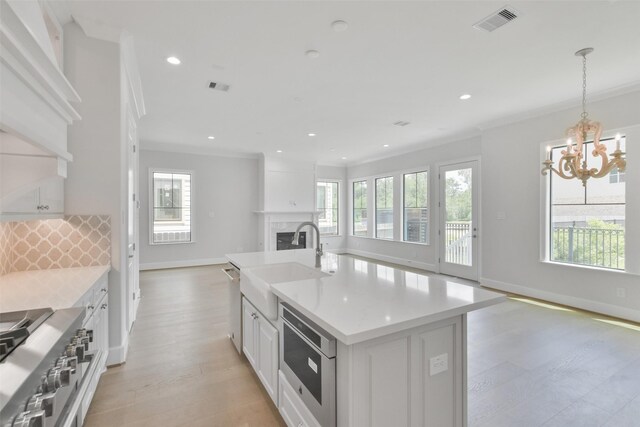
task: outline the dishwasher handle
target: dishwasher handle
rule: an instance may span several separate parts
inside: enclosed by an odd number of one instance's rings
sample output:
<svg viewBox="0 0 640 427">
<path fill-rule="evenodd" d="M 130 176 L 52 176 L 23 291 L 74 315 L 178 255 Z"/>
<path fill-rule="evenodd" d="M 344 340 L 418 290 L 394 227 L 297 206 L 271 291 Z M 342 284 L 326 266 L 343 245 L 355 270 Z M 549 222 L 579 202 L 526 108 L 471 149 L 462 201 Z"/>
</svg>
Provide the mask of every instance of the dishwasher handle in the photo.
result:
<svg viewBox="0 0 640 427">
<path fill-rule="evenodd" d="M 232 283 L 239 283 L 240 279 L 240 276 L 238 270 L 232 267 L 222 268 L 223 273 L 230 279 Z"/>
</svg>

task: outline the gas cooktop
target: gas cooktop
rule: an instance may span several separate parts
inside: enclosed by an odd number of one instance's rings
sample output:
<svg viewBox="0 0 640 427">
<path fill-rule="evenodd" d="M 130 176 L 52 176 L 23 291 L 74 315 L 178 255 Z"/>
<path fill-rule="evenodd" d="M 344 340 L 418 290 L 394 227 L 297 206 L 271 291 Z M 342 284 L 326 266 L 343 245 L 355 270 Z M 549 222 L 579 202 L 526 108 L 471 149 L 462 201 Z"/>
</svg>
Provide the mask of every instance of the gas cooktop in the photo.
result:
<svg viewBox="0 0 640 427">
<path fill-rule="evenodd" d="M 53 314 L 53 309 L 49 308 L 42 308 L 38 309 L 0 313 L 0 363 L 16 348 L 43 322 Z"/>
</svg>

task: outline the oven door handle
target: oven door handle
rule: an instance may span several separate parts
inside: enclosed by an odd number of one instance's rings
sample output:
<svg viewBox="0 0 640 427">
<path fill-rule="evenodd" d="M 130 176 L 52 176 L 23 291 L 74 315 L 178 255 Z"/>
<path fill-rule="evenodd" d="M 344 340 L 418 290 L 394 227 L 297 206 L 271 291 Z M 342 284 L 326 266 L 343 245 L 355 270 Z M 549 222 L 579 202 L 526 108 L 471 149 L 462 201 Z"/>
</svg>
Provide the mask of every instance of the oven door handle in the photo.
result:
<svg viewBox="0 0 640 427">
<path fill-rule="evenodd" d="M 82 402 L 91 382 L 91 379 L 94 377 L 99 366 L 99 361 L 102 359 L 103 351 L 97 351 L 93 356 L 82 379 L 74 398 L 73 403 L 69 406 L 69 410 L 65 413 L 63 422 L 58 425 L 61 427 L 71 427 L 76 425 L 75 422 L 81 407 Z"/>
</svg>

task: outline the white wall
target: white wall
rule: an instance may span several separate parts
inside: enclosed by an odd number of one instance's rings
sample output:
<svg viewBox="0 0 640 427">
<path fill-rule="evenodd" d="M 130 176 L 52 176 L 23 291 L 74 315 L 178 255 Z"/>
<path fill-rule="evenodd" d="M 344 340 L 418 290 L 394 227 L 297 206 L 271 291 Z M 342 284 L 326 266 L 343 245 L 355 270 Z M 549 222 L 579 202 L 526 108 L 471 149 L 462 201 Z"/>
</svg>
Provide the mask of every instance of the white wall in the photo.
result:
<svg viewBox="0 0 640 427">
<path fill-rule="evenodd" d="M 324 246 L 324 250 L 336 251 L 341 252 L 347 249 L 347 239 L 349 234 L 351 218 L 348 208 L 348 202 L 349 184 L 347 176 L 347 167 L 319 165 L 316 168 L 316 176 L 318 181 L 326 180 L 339 182 L 339 210 L 338 214 L 339 218 L 339 236 L 322 236 L 321 242 Z"/>
<path fill-rule="evenodd" d="M 68 150 L 74 157 L 74 161 L 68 164 L 68 177 L 65 184 L 65 214 L 110 214 L 112 227 L 111 248 L 112 269 L 109 274 L 109 320 L 111 353 L 116 352 L 123 358 L 125 353 L 128 334 L 125 324 L 126 302 L 126 270 L 123 258 L 126 254 L 120 247 L 126 243 L 124 239 L 124 209 L 122 190 L 126 176 L 122 162 L 125 149 L 121 135 L 121 87 L 120 52 L 118 44 L 87 37 L 74 22 L 65 26 L 64 51 L 65 73 L 83 100 L 76 108 L 83 118 L 69 127 Z M 110 356 L 109 363 L 118 363 L 124 360 L 115 360 Z"/>
<path fill-rule="evenodd" d="M 383 260 L 433 271 L 437 270 L 437 253 L 436 249 L 437 229 L 437 206 L 436 202 L 438 179 L 438 165 L 456 160 L 479 156 L 481 148 L 480 139 L 476 137 L 444 145 L 427 148 L 404 154 L 348 167 L 347 197 L 348 212 L 351 212 L 351 182 L 355 180 L 398 173 L 394 181 L 394 212 L 401 212 L 401 198 L 396 196 L 401 194 L 401 173 L 429 169 L 429 245 L 419 244 L 385 240 L 368 237 L 356 237 L 352 235 L 350 215 L 348 219 L 348 237 L 347 241 L 348 251 L 357 255 L 367 256 Z M 369 228 L 373 227 L 374 205 L 373 192 L 369 192 L 368 204 L 369 216 Z M 400 239 L 400 220 L 395 220 L 394 231 L 398 240 Z M 401 215 L 395 214 L 396 219 L 400 219 Z M 370 181 L 369 186 L 374 184 Z"/>
<path fill-rule="evenodd" d="M 259 215 L 254 212 L 258 210 L 259 199 L 258 159 L 254 159 L 188 154 L 146 150 L 140 150 L 140 269 L 165 268 L 175 266 L 200 265 L 225 262 L 224 255 L 228 253 L 257 251 Z M 162 168 L 193 171 L 192 204 L 193 234 L 194 242 L 186 244 L 149 245 L 149 168 Z"/>
<path fill-rule="evenodd" d="M 564 130 L 579 120 L 580 110 L 575 108 L 488 130 L 482 136 L 482 252 L 482 283 L 489 286 L 640 321 L 640 248 L 640 198 L 637 190 L 640 185 L 640 93 L 636 91 L 628 94 L 590 103 L 588 109 L 591 118 L 602 123 L 607 136 L 614 135 L 618 129 L 627 135 L 626 214 L 626 267 L 632 274 L 540 262 L 543 245 L 541 238 L 541 183 L 542 179 L 540 172 L 543 148 L 550 141 L 561 141 Z M 626 298 L 616 297 L 617 287 L 626 288 Z M 506 212 L 506 220 L 497 220 L 498 211 Z"/>
</svg>

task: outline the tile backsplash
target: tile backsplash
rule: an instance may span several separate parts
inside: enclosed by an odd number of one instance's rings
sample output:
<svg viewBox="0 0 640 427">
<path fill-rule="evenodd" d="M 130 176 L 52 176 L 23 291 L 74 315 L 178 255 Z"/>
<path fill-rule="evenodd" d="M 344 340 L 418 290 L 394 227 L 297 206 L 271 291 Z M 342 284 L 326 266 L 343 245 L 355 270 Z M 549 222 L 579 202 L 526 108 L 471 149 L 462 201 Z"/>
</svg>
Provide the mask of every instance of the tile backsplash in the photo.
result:
<svg viewBox="0 0 640 427">
<path fill-rule="evenodd" d="M 0 223 L 0 275 L 18 271 L 36 270 L 62 268 L 105 265 L 111 264 L 110 251 L 111 228 L 109 216 L 93 215 L 70 215 L 61 219 Z"/>
</svg>

